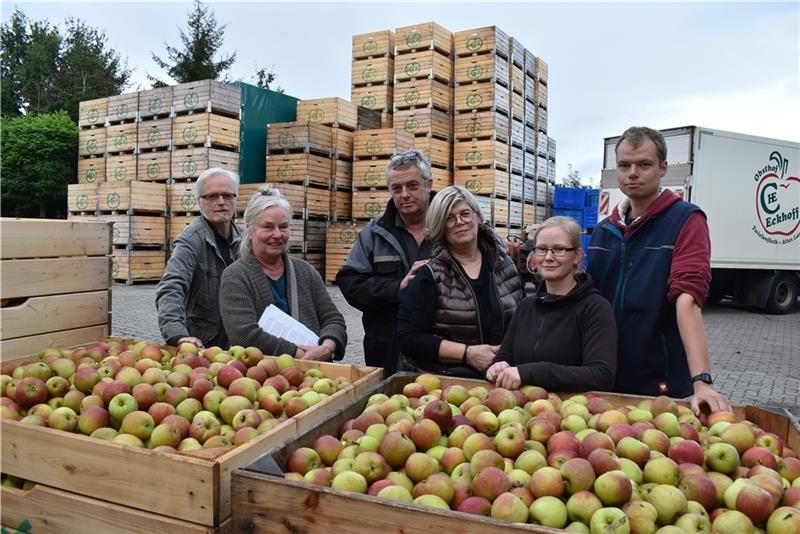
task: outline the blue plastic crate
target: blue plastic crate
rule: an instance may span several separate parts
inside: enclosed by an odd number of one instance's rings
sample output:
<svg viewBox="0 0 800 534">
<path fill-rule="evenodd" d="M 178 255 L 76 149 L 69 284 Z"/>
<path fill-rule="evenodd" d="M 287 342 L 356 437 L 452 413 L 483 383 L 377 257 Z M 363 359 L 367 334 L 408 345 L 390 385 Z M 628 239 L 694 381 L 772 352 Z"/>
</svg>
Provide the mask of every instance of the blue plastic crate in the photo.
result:
<svg viewBox="0 0 800 534">
<path fill-rule="evenodd" d="M 592 207 L 597 208 L 599 204 L 600 190 L 598 189 L 590 189 L 585 191 L 585 200 L 584 207 Z"/>
<path fill-rule="evenodd" d="M 582 228 L 588 229 L 592 229 L 596 227 L 598 220 L 598 207 L 587 207 L 582 209 Z"/>
<path fill-rule="evenodd" d="M 585 192 L 586 190 L 578 188 L 567 188 L 558 186 L 554 188 L 553 206 L 556 208 L 575 209 L 583 209 L 585 202 Z"/>
<path fill-rule="evenodd" d="M 589 246 L 591 239 L 591 234 L 581 234 L 581 244 L 584 254 L 583 265 L 585 269 L 588 265 L 589 251 Z"/>
<path fill-rule="evenodd" d="M 579 226 L 582 224 L 582 209 L 569 209 L 553 207 L 552 210 L 552 216 L 560 216 L 571 217 L 576 221 Z"/>
</svg>

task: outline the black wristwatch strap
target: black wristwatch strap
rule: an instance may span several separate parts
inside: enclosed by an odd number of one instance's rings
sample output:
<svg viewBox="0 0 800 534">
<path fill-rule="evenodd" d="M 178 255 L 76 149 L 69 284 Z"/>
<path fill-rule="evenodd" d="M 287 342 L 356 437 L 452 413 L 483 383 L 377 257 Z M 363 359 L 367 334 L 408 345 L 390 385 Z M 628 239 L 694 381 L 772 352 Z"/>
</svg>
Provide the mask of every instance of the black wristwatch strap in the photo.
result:
<svg viewBox="0 0 800 534">
<path fill-rule="evenodd" d="M 691 382 L 693 383 L 699 381 L 701 381 L 712 386 L 713 382 L 712 376 L 708 373 L 704 372 L 691 377 Z"/>
</svg>

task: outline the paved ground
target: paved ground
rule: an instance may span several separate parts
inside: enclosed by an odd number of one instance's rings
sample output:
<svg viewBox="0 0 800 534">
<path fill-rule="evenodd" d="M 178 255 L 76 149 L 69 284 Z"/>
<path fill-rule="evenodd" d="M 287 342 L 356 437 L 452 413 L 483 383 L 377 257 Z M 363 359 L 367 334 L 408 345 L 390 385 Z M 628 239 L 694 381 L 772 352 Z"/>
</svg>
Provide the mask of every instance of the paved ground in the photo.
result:
<svg viewBox="0 0 800 534">
<path fill-rule="evenodd" d="M 712 367 L 718 387 L 734 403 L 786 407 L 800 418 L 800 304 L 792 313 L 782 316 L 761 314 L 725 302 L 705 308 L 704 317 L 712 360 Z M 122 336 L 162 341 L 158 330 L 154 301 L 155 285 L 139 285 L 127 286 L 118 284 L 113 287 L 113 315 L 112 334 Z M 329 287 L 329 293 L 345 317 L 348 326 L 349 340 L 345 359 L 346 363 L 363 364 L 361 312 L 348 305 L 337 287 Z"/>
</svg>

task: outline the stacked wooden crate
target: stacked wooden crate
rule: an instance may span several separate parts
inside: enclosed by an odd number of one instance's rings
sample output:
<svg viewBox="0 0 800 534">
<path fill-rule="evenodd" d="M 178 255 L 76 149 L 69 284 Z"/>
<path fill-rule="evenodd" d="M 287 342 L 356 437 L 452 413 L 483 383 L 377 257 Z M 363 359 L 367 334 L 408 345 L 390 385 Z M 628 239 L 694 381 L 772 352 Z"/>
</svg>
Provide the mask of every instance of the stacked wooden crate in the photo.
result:
<svg viewBox="0 0 800 534">
<path fill-rule="evenodd" d="M 411 133 L 399 128 L 391 129 L 364 130 L 357 131 L 354 136 L 353 193 L 352 202 L 352 214 L 354 220 L 370 220 L 383 213 L 391 194 L 385 179 L 385 169 L 392 156 L 408 151 L 414 147 L 415 139 Z"/>
<path fill-rule="evenodd" d="M 548 116 L 547 112 L 548 104 L 548 64 L 540 58 L 536 56 L 534 63 L 536 113 L 536 123 L 537 141 L 536 145 L 537 163 L 536 178 L 538 182 L 546 182 L 542 189 L 546 190 L 546 196 L 542 198 L 537 197 L 537 206 L 542 206 L 543 214 L 536 219 L 543 220 L 552 213 L 553 194 L 555 179 L 555 164 L 552 165 L 552 173 L 549 160 L 548 135 Z"/>
<path fill-rule="evenodd" d="M 325 244 L 325 269 L 324 278 L 326 283 L 331 284 L 335 282 L 336 275 L 341 268 L 345 263 L 358 234 L 365 226 L 366 222 L 355 222 L 339 221 L 331 224 L 327 232 Z"/>
<path fill-rule="evenodd" d="M 381 112 L 381 127 L 388 128 L 392 127 L 392 109 L 395 35 L 391 30 L 356 35 L 352 39 L 352 63 L 351 78 L 352 82 L 351 99 L 356 105 Z"/>
<path fill-rule="evenodd" d="M 430 159 L 432 167 L 432 190 L 437 191 L 452 184 L 452 133 L 453 33 L 434 22 L 395 28 L 394 116 L 395 126 L 415 135 L 415 147 L 425 153 Z"/>
</svg>

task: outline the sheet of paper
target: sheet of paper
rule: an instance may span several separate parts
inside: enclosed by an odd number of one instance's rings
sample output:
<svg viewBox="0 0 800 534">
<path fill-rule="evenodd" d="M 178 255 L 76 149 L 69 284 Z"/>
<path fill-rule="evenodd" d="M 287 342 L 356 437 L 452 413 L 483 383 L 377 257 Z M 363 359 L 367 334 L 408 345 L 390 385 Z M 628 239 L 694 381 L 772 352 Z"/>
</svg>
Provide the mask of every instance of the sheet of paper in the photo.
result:
<svg viewBox="0 0 800 534">
<path fill-rule="evenodd" d="M 274 336 L 285 339 L 297 345 L 310 345 L 314 346 L 318 345 L 319 336 L 314 332 L 304 325 L 271 303 L 264 311 L 258 322 L 259 326 L 266 332 Z"/>
</svg>

